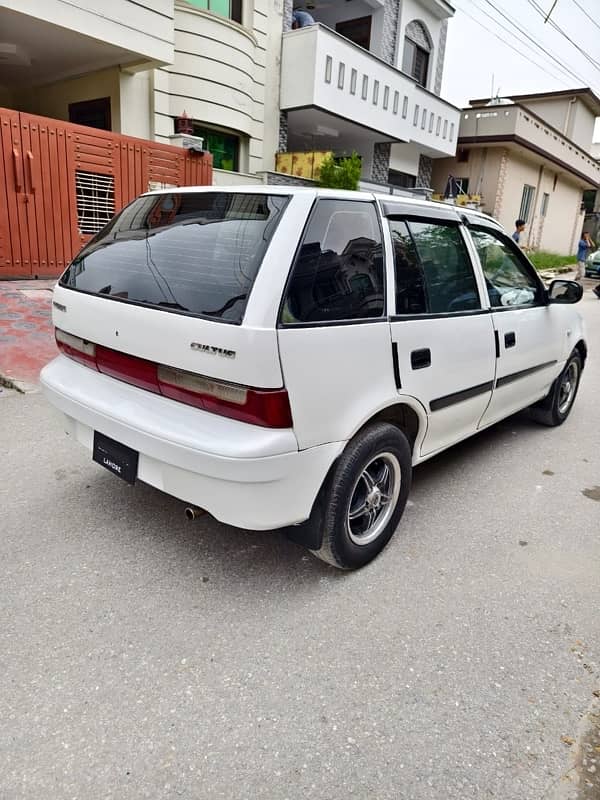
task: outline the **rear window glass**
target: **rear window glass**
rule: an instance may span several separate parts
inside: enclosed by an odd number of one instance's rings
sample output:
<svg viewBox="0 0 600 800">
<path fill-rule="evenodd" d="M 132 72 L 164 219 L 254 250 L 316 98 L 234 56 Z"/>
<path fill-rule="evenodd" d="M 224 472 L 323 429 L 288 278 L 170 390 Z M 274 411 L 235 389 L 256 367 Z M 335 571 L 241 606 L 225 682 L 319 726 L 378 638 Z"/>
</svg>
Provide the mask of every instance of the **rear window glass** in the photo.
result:
<svg viewBox="0 0 600 800">
<path fill-rule="evenodd" d="M 77 256 L 61 278 L 61 285 L 124 301 L 241 324 L 252 286 L 271 238 L 289 198 L 289 196 L 222 192 L 152 194 L 139 198 L 120 212 Z"/>
</svg>

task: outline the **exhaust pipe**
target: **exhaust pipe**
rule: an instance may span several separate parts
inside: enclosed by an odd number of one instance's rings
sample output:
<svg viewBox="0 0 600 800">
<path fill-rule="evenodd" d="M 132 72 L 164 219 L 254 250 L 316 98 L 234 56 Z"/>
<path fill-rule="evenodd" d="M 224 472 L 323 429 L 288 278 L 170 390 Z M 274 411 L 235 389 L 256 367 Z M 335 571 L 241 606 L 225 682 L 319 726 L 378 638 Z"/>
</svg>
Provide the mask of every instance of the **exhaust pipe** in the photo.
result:
<svg viewBox="0 0 600 800">
<path fill-rule="evenodd" d="M 193 506 L 189 506 L 185 508 L 185 515 L 188 520 L 193 520 L 197 519 L 206 513 L 206 510 Z"/>
</svg>

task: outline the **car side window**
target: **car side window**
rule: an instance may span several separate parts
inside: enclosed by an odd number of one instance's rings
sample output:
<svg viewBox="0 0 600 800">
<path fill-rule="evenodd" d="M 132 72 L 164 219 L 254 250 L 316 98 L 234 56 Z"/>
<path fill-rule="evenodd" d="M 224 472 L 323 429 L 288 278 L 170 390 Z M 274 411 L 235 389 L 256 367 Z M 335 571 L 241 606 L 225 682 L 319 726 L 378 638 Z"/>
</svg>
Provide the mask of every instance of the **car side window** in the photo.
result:
<svg viewBox="0 0 600 800">
<path fill-rule="evenodd" d="M 458 225 L 438 222 L 390 220 L 390 230 L 394 248 L 396 283 L 396 308 L 398 314 L 440 314 L 476 310 L 481 307 L 476 281 L 472 264 Z"/>
<path fill-rule="evenodd" d="M 470 227 L 469 231 L 477 250 L 485 277 L 491 306 L 496 307 L 526 306 L 536 304 L 539 300 L 540 289 L 539 285 L 531 274 L 526 265 L 522 263 L 518 253 L 514 251 L 511 244 L 495 232 L 488 229 Z"/>
<path fill-rule="evenodd" d="M 356 320 L 383 316 L 385 304 L 385 280 L 381 234 L 377 213 L 373 203 L 323 199 L 318 201 L 309 222 L 294 264 L 288 286 L 281 318 L 283 324 L 328 321 Z"/>
</svg>

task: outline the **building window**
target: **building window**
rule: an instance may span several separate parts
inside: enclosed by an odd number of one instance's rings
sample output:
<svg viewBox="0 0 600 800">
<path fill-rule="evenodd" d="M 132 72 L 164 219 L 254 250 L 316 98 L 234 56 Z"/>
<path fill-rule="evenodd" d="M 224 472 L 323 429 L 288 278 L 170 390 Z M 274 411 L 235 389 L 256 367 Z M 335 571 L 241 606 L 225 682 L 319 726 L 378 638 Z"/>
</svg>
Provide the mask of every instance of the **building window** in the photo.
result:
<svg viewBox="0 0 600 800">
<path fill-rule="evenodd" d="M 459 190 L 459 194 L 469 194 L 469 177 L 456 177 L 455 180 Z"/>
<path fill-rule="evenodd" d="M 549 193 L 544 193 L 542 197 L 542 199 L 540 213 L 541 216 L 544 217 L 546 216 L 548 207 L 549 199 Z"/>
<path fill-rule="evenodd" d="M 425 26 L 420 22 L 415 20 L 407 25 L 405 35 L 402 70 L 413 78 L 423 87 L 427 87 L 427 82 L 429 70 L 429 62 L 432 49 L 432 43 L 431 38 Z"/>
<path fill-rule="evenodd" d="M 520 209 L 518 217 L 528 222 L 530 220 L 531 214 L 535 191 L 535 187 L 530 185 L 524 185 Z"/>
<path fill-rule="evenodd" d="M 196 123 L 192 123 L 194 136 L 202 137 L 204 141 L 204 148 L 212 154 L 213 158 L 213 168 L 231 171 L 239 171 L 239 160 L 240 140 L 238 136 L 209 128 Z"/>
<path fill-rule="evenodd" d="M 410 189 L 416 187 L 416 176 L 396 170 L 390 169 L 388 175 L 388 183 L 397 187 Z"/>
<path fill-rule="evenodd" d="M 187 0 L 191 5 L 214 13 L 240 23 L 242 22 L 242 0 Z"/>
<path fill-rule="evenodd" d="M 108 131 L 112 130 L 111 121 L 111 104 L 110 97 L 106 97 L 96 99 L 68 104 L 69 122 Z"/>
<path fill-rule="evenodd" d="M 331 83 L 332 75 L 332 57 L 328 55 L 326 58 L 325 73 L 325 83 Z"/>
<path fill-rule="evenodd" d="M 350 92 L 352 95 L 356 95 L 357 75 L 357 70 L 352 68 L 351 72 L 350 85 Z"/>
</svg>

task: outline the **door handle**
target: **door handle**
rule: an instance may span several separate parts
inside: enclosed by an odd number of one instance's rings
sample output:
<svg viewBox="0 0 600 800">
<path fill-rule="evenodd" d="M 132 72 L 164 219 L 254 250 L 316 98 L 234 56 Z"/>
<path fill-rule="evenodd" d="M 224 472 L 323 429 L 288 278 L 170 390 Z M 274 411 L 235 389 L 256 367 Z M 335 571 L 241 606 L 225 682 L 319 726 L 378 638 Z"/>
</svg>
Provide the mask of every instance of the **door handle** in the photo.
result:
<svg viewBox="0 0 600 800">
<path fill-rule="evenodd" d="M 515 332 L 509 332 L 505 333 L 504 340 L 506 348 L 510 348 L 516 346 L 516 336 Z"/>
<path fill-rule="evenodd" d="M 15 146 L 12 151 L 12 155 L 14 174 L 14 182 L 15 190 L 18 194 L 22 191 L 23 185 L 23 178 L 21 156 L 19 151 Z"/>
<path fill-rule="evenodd" d="M 411 365 L 413 370 L 422 369 L 431 366 L 431 351 L 427 347 L 422 349 L 416 350 L 411 352 Z"/>
<path fill-rule="evenodd" d="M 34 157 L 32 151 L 27 151 L 26 156 L 28 166 L 29 178 L 29 188 L 31 193 L 34 193 L 36 188 L 34 181 L 33 165 Z"/>
</svg>

